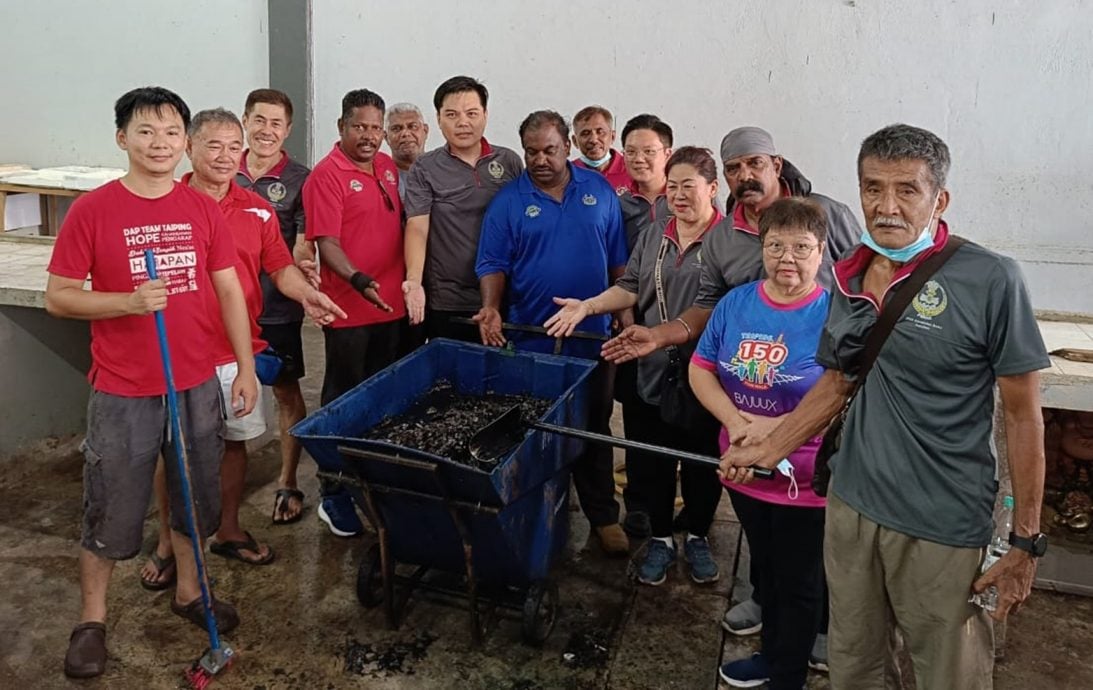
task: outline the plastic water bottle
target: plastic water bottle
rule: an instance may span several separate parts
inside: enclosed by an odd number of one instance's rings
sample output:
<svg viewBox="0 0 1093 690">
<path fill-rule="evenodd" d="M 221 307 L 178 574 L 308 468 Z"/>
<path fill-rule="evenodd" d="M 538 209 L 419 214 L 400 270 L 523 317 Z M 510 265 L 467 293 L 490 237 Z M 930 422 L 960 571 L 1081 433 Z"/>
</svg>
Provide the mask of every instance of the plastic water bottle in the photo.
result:
<svg viewBox="0 0 1093 690">
<path fill-rule="evenodd" d="M 1001 519 L 996 527 L 979 572 L 984 573 L 1006 554 L 1010 550 L 1009 535 L 1012 530 L 1012 525 L 1014 502 L 1012 495 L 1006 495 L 1003 500 L 1003 508 Z M 996 610 L 998 601 L 998 590 L 993 585 L 981 593 L 973 593 L 968 602 L 978 605 L 990 613 Z"/>
</svg>

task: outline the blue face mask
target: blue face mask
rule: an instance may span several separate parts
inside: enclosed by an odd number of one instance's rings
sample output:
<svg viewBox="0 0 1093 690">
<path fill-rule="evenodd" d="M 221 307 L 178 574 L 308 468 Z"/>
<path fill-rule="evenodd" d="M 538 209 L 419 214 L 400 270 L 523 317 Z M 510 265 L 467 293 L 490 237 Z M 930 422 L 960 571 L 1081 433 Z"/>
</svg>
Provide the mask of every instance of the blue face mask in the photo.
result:
<svg viewBox="0 0 1093 690">
<path fill-rule="evenodd" d="M 586 165 L 593 168 L 600 168 L 611 160 L 611 153 L 609 149 L 607 153 L 602 159 L 594 160 L 587 157 L 583 154 L 579 154 L 579 159 Z"/>
<path fill-rule="evenodd" d="M 920 253 L 933 246 L 933 237 L 930 232 L 932 216 L 916 240 L 909 245 L 898 249 L 885 248 L 875 242 L 868 230 L 863 231 L 861 239 L 862 243 L 877 253 L 896 263 L 907 263 Z M 934 201 L 934 208 L 940 195 L 940 191 Z"/>
</svg>

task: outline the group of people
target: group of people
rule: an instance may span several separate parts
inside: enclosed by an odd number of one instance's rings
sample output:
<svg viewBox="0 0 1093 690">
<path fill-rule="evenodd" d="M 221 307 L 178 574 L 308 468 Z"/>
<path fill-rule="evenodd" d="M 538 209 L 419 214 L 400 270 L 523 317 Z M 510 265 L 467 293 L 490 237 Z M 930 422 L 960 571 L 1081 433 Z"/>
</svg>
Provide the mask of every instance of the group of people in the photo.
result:
<svg viewBox="0 0 1093 690">
<path fill-rule="evenodd" d="M 968 602 L 971 592 L 997 587 L 1000 619 L 1027 597 L 1044 540 L 1038 529 L 1044 457 L 1037 373 L 1048 361 L 1016 263 L 969 242 L 957 247 L 899 317 L 871 369 L 861 367 L 868 334 L 910 275 L 953 241 L 942 215 L 948 207 L 949 147 L 932 132 L 906 125 L 888 126 L 865 138 L 858 156 L 858 175 L 864 232 L 848 206 L 818 193 L 760 127 L 739 127 L 726 134 L 718 151 L 674 144 L 672 127 L 653 114 L 635 115 L 617 136 L 613 114 L 598 105 L 584 108 L 569 122 L 554 110 L 533 111 L 518 127 L 523 156 L 486 140 L 489 92 L 481 82 L 461 75 L 440 84 L 432 101 L 444 144 L 426 152 L 429 127 L 420 109 L 360 88 L 344 95 L 333 149 L 310 171 L 282 150 L 292 125 L 292 103 L 282 92 L 261 88 L 247 96 L 242 119 L 221 108 L 191 114 L 178 95 L 158 87 L 134 89 L 116 102 L 117 143 L 130 158 L 126 176 L 76 200 L 56 241 L 46 297 L 50 314 L 92 321 L 92 370 L 84 471 L 85 510 L 80 559 L 82 610 L 64 661 L 67 675 L 89 678 L 105 669 L 106 593 L 114 562 L 138 554 L 145 507 L 155 484 L 161 511 L 161 538 L 140 576 L 150 590 L 175 586 L 172 611 L 204 628 L 195 569 L 173 463 L 156 464 L 171 446 L 151 312 L 165 312 L 201 529 L 213 553 L 261 566 L 275 555 L 239 523 L 248 441 L 265 432 L 256 362 L 274 353 L 281 370 L 268 377 L 279 407 L 282 463 L 272 522 L 300 520 L 306 499 L 296 484 L 300 447 L 287 430 L 307 413 L 298 383 L 305 371 L 300 327 L 305 315 L 323 327 L 325 358 L 321 403 L 327 404 L 429 338 L 442 337 L 599 360 L 589 383 L 589 426 L 607 434 L 614 400 L 621 402 L 626 437 L 721 458 L 720 469 L 629 451 L 622 525 L 609 448 L 590 444 L 572 467 L 581 508 L 607 554 L 626 555 L 632 538 L 647 539 L 636 570 L 640 583 L 659 586 L 675 568 L 678 530 L 691 579 L 704 584 L 720 578 L 708 537 L 724 486 L 750 544 L 752 597 L 727 611 L 723 625 L 736 634 L 761 633 L 761 652 L 721 667 L 723 680 L 735 687 L 801 688 L 809 666 L 829 668 L 834 688 L 883 687 L 898 675 L 893 649 L 905 644 L 921 687 L 990 687 L 992 655 L 988 613 Z M 1015 505 L 1011 551 L 980 577 L 997 483 L 991 436 L 996 381 L 1004 413 Z M 364 531 L 351 491 L 323 480 L 316 513 L 336 536 Z M 829 491 L 813 490 L 817 454 L 826 428 L 846 415 Z M 222 632 L 240 621 L 230 602 L 214 602 Z M 142 251 L 154 250 L 160 279 L 150 281 Z M 184 151 L 194 171 L 173 179 Z M 677 471 L 684 507 L 675 516 Z M 717 202 L 721 179 L 727 184 L 728 205 Z M 755 468 L 773 469 L 774 479 L 756 479 Z M 541 326 L 541 334 L 506 326 Z"/>
</svg>

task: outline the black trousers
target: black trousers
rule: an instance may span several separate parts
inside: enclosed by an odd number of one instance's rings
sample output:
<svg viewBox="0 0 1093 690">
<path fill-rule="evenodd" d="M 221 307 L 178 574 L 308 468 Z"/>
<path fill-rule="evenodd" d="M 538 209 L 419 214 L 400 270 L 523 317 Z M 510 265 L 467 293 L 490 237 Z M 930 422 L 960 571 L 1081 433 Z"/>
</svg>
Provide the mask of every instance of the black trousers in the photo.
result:
<svg viewBox="0 0 1093 690">
<path fill-rule="evenodd" d="M 761 602 L 762 580 L 761 571 L 761 567 L 756 559 L 752 558 L 750 562 L 749 575 L 749 582 L 752 587 L 751 599 L 758 603 Z M 826 576 L 822 580 L 823 591 L 821 605 L 822 603 L 820 623 L 817 630 L 817 634 L 827 634 L 830 612 Z"/>
<path fill-rule="evenodd" d="M 593 528 L 618 523 L 619 507 L 614 497 L 615 487 L 613 473 L 613 448 L 604 444 L 586 443 L 584 450 L 573 466 L 573 480 L 582 509 Z M 612 386 L 613 366 L 602 360 L 590 376 L 588 408 L 589 412 L 588 430 L 610 435 L 610 419 L 613 409 Z"/>
<path fill-rule="evenodd" d="M 447 338 L 479 344 L 481 343 L 481 336 L 477 325 L 469 325 L 452 322 L 452 317 L 472 318 L 478 311 L 449 311 L 433 310 L 426 308 L 424 324 L 425 337 L 429 339 L 438 338 Z"/>
<path fill-rule="evenodd" d="M 641 421 L 636 412 L 635 403 L 640 403 L 636 388 L 637 362 L 634 360 L 616 365 L 613 392 L 614 399 L 621 404 L 624 434 L 626 438 L 632 439 L 636 433 L 640 433 L 639 428 Z M 640 494 L 640 487 L 634 485 L 630 478 L 630 472 L 628 468 L 627 473 L 627 484 L 623 492 L 623 498 L 627 513 L 648 512 L 648 500 Z M 625 450 L 627 468 L 631 464 L 635 451 Z"/>
<path fill-rule="evenodd" d="M 325 369 L 320 401 L 322 406 L 327 405 L 371 376 L 394 362 L 399 357 L 400 335 L 403 328 L 403 319 L 386 323 L 342 328 L 324 327 Z M 324 496 L 340 491 L 341 485 L 324 480 L 320 480 L 320 492 Z"/>
<path fill-rule="evenodd" d="M 762 501 L 729 489 L 731 501 L 747 537 L 753 562 L 759 564 L 760 586 L 759 590 L 763 624 L 761 635 L 762 652 L 770 665 L 770 688 L 799 690 L 805 684 L 809 654 L 820 625 L 825 594 L 822 561 L 823 555 L 824 509 L 786 506 Z"/>
<path fill-rule="evenodd" d="M 652 537 L 671 537 L 676 487 L 677 462 L 670 458 L 639 451 L 628 451 L 627 460 L 628 488 L 633 487 L 638 500 L 644 504 L 650 518 Z M 639 399 L 629 404 L 634 424 L 627 427 L 627 437 L 635 440 L 714 457 L 719 455 L 716 422 L 712 420 L 699 431 L 689 431 L 664 422 L 661 417 L 659 407 L 651 405 Z M 719 481 L 714 467 L 683 461 L 680 468 L 680 489 L 686 508 L 687 532 L 704 538 L 708 533 L 721 497 L 722 486 Z"/>
</svg>

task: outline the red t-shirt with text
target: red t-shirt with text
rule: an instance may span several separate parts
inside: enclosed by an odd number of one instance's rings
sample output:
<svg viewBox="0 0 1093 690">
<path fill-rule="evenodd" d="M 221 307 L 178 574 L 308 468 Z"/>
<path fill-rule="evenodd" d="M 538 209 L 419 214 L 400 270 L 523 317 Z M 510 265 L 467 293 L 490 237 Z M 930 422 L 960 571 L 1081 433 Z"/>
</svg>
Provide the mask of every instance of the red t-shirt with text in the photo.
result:
<svg viewBox="0 0 1093 690">
<path fill-rule="evenodd" d="M 260 328 L 257 321 L 263 310 L 263 294 L 259 278 L 261 270 L 270 275 L 295 263 L 281 236 L 278 218 L 271 205 L 256 194 L 239 186 L 234 181 L 229 184 L 228 193 L 218 202 L 238 254 L 236 271 L 245 296 L 251 331 L 253 353 L 261 352 L 268 344 L 260 338 Z M 215 364 L 221 365 L 237 360 L 220 317 L 220 305 L 215 293 L 210 293 L 210 318 L 216 335 L 213 341 Z M 188 183 L 193 173 L 188 173 L 181 178 L 184 184 Z"/>
<path fill-rule="evenodd" d="M 208 340 L 213 330 L 206 299 L 214 292 L 209 273 L 234 267 L 237 257 L 223 217 L 212 198 L 177 182 L 170 193 L 152 200 L 135 195 L 117 180 L 77 198 L 64 219 L 47 271 L 58 276 L 82 281 L 90 276 L 93 291 L 131 293 L 148 279 L 143 250 L 154 249 L 159 277 L 167 282 L 169 297 L 164 313 L 176 389 L 183 392 L 202 383 L 214 374 L 214 359 Z M 90 322 L 92 366 L 87 377 L 95 390 L 126 397 L 157 396 L 167 391 L 153 315 L 101 319 Z"/>
<path fill-rule="evenodd" d="M 315 166 L 303 187 L 303 203 L 307 219 L 306 238 L 311 241 L 323 236 L 338 238 L 343 251 L 357 270 L 373 277 L 380 285 L 379 295 L 395 311 L 383 312 L 366 300 L 348 283 L 324 265 L 319 268 L 323 289 L 348 315 L 330 325 L 334 328 L 351 327 L 389 322 L 403 317 L 406 312 L 401 287 L 406 274 L 403 250 L 402 208 L 398 190 L 398 170 L 391 157 L 378 151 L 373 160 L 373 174 L 361 171 L 344 153 L 336 143 L 333 150 Z"/>
</svg>

